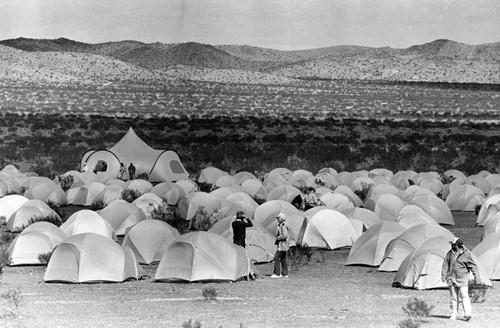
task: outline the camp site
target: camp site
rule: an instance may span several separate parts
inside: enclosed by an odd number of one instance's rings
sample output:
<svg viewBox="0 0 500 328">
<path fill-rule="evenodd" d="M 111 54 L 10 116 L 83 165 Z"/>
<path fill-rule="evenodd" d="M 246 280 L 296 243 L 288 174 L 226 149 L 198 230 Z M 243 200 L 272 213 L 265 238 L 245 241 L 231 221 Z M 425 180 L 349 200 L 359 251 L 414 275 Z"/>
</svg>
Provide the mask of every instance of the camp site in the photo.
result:
<svg viewBox="0 0 500 328">
<path fill-rule="evenodd" d="M 498 291 L 500 227 L 500 174 L 483 171 L 468 175 L 459 170 L 417 172 L 413 170 L 393 171 L 381 168 L 348 172 L 326 167 L 315 173 L 305 169 L 274 168 L 260 177 L 249 171 L 231 173 L 209 165 L 193 175 L 187 172 L 180 157 L 173 150 L 154 150 L 130 128 L 121 138 L 107 149 L 89 150 L 82 154 L 79 170 L 70 170 L 51 178 L 7 164 L 0 172 L 3 268 L 2 279 L 2 326 L 25 327 L 37 326 L 64 327 L 84 325 L 100 327 L 134 326 L 167 327 L 353 327 L 400 327 L 409 322 L 436 327 L 450 327 L 447 284 L 440 278 L 443 260 L 454 237 L 463 239 L 477 261 L 482 284 L 470 288 L 475 318 L 466 324 L 476 327 L 493 326 L 500 318 L 497 309 L 500 295 Z M 285 214 L 291 247 L 288 252 L 289 277 L 272 279 L 277 224 L 276 215 Z M 231 224 L 239 210 L 254 222 L 246 234 L 246 248 L 233 244 Z M 403 310 L 417 300 L 432 310 L 417 321 Z M 138 179 L 119 179 L 120 163 L 135 163 Z M 307 188 L 314 188 L 319 205 L 305 211 L 301 207 Z"/>
<path fill-rule="evenodd" d="M 374 0 L 302 0 L 32 1 L 1 0 L 0 5 L 0 327 L 25 328 L 332 328 L 500 327 L 500 103 L 500 2 L 496 0 L 464 1 Z"/>
</svg>

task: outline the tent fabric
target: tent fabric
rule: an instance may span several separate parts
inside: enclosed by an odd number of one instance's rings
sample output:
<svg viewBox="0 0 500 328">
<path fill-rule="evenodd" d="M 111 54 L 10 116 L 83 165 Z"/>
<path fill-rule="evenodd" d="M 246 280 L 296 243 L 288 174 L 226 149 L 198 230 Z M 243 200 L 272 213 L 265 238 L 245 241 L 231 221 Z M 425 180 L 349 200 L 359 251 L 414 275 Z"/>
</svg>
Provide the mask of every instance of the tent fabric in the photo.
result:
<svg viewBox="0 0 500 328">
<path fill-rule="evenodd" d="M 163 182 L 156 185 L 150 190 L 150 192 L 165 200 L 167 204 L 173 206 L 177 204 L 181 197 L 183 197 L 186 193 L 182 187 L 178 184 L 166 181 L 168 182 Z"/>
<path fill-rule="evenodd" d="M 297 243 L 302 245 L 306 245 L 309 247 L 329 249 L 336 249 L 353 245 L 360 235 L 356 231 L 350 220 L 343 214 L 337 210 L 329 209 L 322 209 L 304 220 L 298 236 Z"/>
<path fill-rule="evenodd" d="M 205 183 L 213 185 L 217 180 L 218 179 L 223 176 L 230 176 L 229 173 L 215 167 L 206 167 L 200 171 L 200 174 L 198 180 L 199 183 Z"/>
<path fill-rule="evenodd" d="M 449 225 L 454 226 L 455 222 L 451 211 L 447 204 L 440 198 L 434 195 L 430 194 L 416 194 L 414 198 L 411 200 L 410 204 L 416 205 L 421 208 L 439 224 L 445 225 Z"/>
<path fill-rule="evenodd" d="M 395 195 L 387 193 L 383 193 L 375 199 L 369 199 L 366 204 L 366 208 L 373 210 L 381 219 L 391 221 L 395 221 L 400 212 L 406 204 L 402 199 Z"/>
<path fill-rule="evenodd" d="M 125 188 L 123 189 L 135 190 L 139 192 L 140 194 L 144 194 L 150 192 L 154 185 L 150 182 L 142 179 L 133 179 L 135 180 L 130 180 L 125 183 L 123 187 Z"/>
<path fill-rule="evenodd" d="M 88 209 L 83 209 L 85 210 L 80 210 L 72 214 L 60 227 L 63 232 L 69 236 L 73 236 L 79 234 L 88 233 L 92 233 L 101 235 L 112 240 L 117 240 L 116 235 L 112 226 L 108 223 L 109 222 L 96 212 Z"/>
<path fill-rule="evenodd" d="M 275 243 L 275 235 L 266 230 L 266 228 L 259 223 L 254 221 L 253 226 L 246 229 L 246 248 L 248 256 L 254 263 L 260 263 L 269 262 L 273 260 L 276 249 Z M 232 222 L 235 220 L 235 216 L 230 216 L 222 219 L 215 223 L 208 231 L 226 238 L 232 242 L 233 238 Z"/>
<path fill-rule="evenodd" d="M 484 204 L 485 198 L 485 194 L 478 188 L 474 186 L 470 185 L 461 185 L 452 191 L 450 193 L 446 199 L 446 203 L 451 211 L 475 211 L 476 206 Z"/>
<path fill-rule="evenodd" d="M 437 225 L 438 223 L 428 214 L 420 207 L 416 205 L 409 204 L 403 207 L 400 212 L 395 221 L 397 222 L 406 228 L 409 228 L 415 225 L 422 224 L 422 223 L 433 224 Z"/>
<path fill-rule="evenodd" d="M 426 240 L 404 259 L 397 272 L 393 282 L 393 286 L 398 287 L 411 288 L 419 290 L 441 288 L 448 288 L 447 284 L 441 280 L 441 271 L 444 259 L 450 248 L 449 239 L 442 236 L 438 236 Z M 477 264 L 481 281 L 488 286 L 492 285 L 487 273 L 481 262 L 472 254 L 473 257 Z"/>
<path fill-rule="evenodd" d="M 428 239 L 438 236 L 442 236 L 451 241 L 455 236 L 448 230 L 438 225 L 423 223 L 411 227 L 407 229 L 396 238 L 389 242 L 387 246 L 381 263 L 379 267 L 379 271 L 397 271 L 405 258 L 413 251 Z"/>
<path fill-rule="evenodd" d="M 484 226 L 487 221 L 493 217 L 496 213 L 500 212 L 500 194 L 497 194 L 492 196 L 488 196 L 485 200 L 479 211 L 476 221 L 476 225 L 480 226 Z"/>
<path fill-rule="evenodd" d="M 342 193 L 336 192 L 331 192 L 322 195 L 319 198 L 320 203 L 328 208 L 333 209 L 335 209 L 341 211 L 345 209 L 352 208 L 356 207 L 355 206 L 352 200 L 346 195 Z"/>
<path fill-rule="evenodd" d="M 204 281 L 235 281 L 247 277 L 252 273 L 250 260 L 244 248 L 234 244 L 226 238 L 213 233 L 200 231 L 188 233 L 181 236 L 167 248 L 157 268 L 154 278 L 154 282 L 178 282 L 183 281 L 187 282 Z"/>
<path fill-rule="evenodd" d="M 130 249 L 119 245 L 115 242 L 101 235 L 90 233 L 82 233 L 69 238 L 56 247 L 47 266 L 44 278 L 45 282 L 93 283 L 96 282 L 122 282 L 129 279 L 138 279 L 140 274 L 140 269 L 134 256 Z"/>
<path fill-rule="evenodd" d="M 492 233 L 500 232 L 500 214 L 498 213 L 485 222 L 482 231 L 481 241 L 485 239 L 489 234 L 494 234 Z"/>
<path fill-rule="evenodd" d="M 8 253 L 11 266 L 18 265 L 37 265 L 42 264 L 38 256 L 42 253 L 51 253 L 55 247 L 68 238 L 57 226 L 51 223 L 40 221 L 32 224 L 22 231 L 14 240 L 10 245 L 8 249 Z"/>
<path fill-rule="evenodd" d="M 267 193 L 266 201 L 275 200 L 283 200 L 288 202 L 291 203 L 298 197 L 303 198 L 303 193 L 297 188 L 291 185 L 279 185 L 281 186 L 277 186 L 270 190 L 268 194 Z"/>
<path fill-rule="evenodd" d="M 366 229 L 382 221 L 382 220 L 378 215 L 373 212 L 369 210 L 364 208 L 360 208 L 356 207 L 357 208 L 349 208 L 341 210 L 341 211 L 344 215 L 350 219 L 354 219 L 362 221 Z"/>
<path fill-rule="evenodd" d="M 163 199 L 152 193 L 145 193 L 133 201 L 132 204 L 136 206 L 140 209 L 141 209 L 148 219 L 151 218 L 151 214 L 153 210 L 157 209 L 161 206 L 162 206 L 164 202 Z"/>
<path fill-rule="evenodd" d="M 129 228 L 126 234 L 122 244 L 123 247 L 129 247 L 134 253 L 137 260 L 140 264 L 152 264 L 160 261 L 167 247 L 179 237 L 180 237 L 180 233 L 174 228 L 165 222 L 159 220 L 152 219 L 142 221 Z"/>
<path fill-rule="evenodd" d="M 114 201 L 114 200 L 121 199 L 121 195 L 124 189 L 122 184 L 109 184 L 101 191 L 96 195 L 94 197 L 93 201 L 94 203 L 99 202 L 101 202 L 107 205 Z"/>
<path fill-rule="evenodd" d="M 398 223 L 390 221 L 383 221 L 371 227 L 357 239 L 350 250 L 346 263 L 346 265 L 358 265 L 379 266 L 383 259 L 387 245 L 391 241 L 399 236 L 405 231 L 405 227 Z"/>
<path fill-rule="evenodd" d="M 28 201 L 29 201 L 29 199 L 23 196 L 19 195 L 6 195 L 8 196 L 1 197 L 0 200 L 0 217 L 4 217 L 5 223 L 17 209 L 18 210 L 22 205 Z"/>
<path fill-rule="evenodd" d="M 107 165 L 107 173 L 115 177 L 119 175 L 120 163 L 126 164 L 127 168 L 131 162 L 136 168 L 136 175 L 143 173 L 149 174 L 149 182 L 174 181 L 189 177 L 177 154 L 172 151 L 157 150 L 152 148 L 139 138 L 131 127 L 128 131 L 115 145 L 109 149 L 91 150 L 87 151 L 82 157 L 81 162 L 81 168 L 86 164 L 92 170 L 96 167 L 98 163 L 104 161 Z"/>
<path fill-rule="evenodd" d="M 24 229 L 34 222 L 38 221 L 42 218 L 51 217 L 57 220 L 61 219 L 57 213 L 53 210 L 45 203 L 40 200 L 34 199 L 28 201 L 24 203 L 8 218 L 6 226 L 7 231 L 16 232 L 20 231 Z"/>
<path fill-rule="evenodd" d="M 496 232 L 486 236 L 479 244 L 475 246 L 472 252 L 479 260 L 483 265 L 487 273 L 488 277 L 492 280 L 500 280 L 500 232 Z"/>
<path fill-rule="evenodd" d="M 221 201 L 215 196 L 205 192 L 194 192 L 191 198 L 185 196 L 180 200 L 179 205 L 179 212 L 182 218 L 186 220 L 190 220 L 194 218 L 197 212 L 202 209 L 207 212 L 208 215 L 212 215 L 212 214 L 220 211 L 222 207 Z"/>
<path fill-rule="evenodd" d="M 257 200 L 265 200 L 267 196 L 267 193 L 264 187 L 263 188 L 263 184 L 260 180 L 252 179 L 247 179 L 241 183 L 241 187 L 246 193 L 252 197 Z"/>
<path fill-rule="evenodd" d="M 45 182 L 36 184 L 28 189 L 24 196 L 30 199 L 37 199 L 42 201 L 46 203 L 51 202 L 58 205 L 67 205 L 68 203 L 67 198 L 65 193 L 60 186 L 53 182 L 54 181 L 48 180 L 51 182 Z"/>
<path fill-rule="evenodd" d="M 121 199 L 117 199 L 109 204 L 104 208 L 96 212 L 105 219 L 111 226 L 113 228 L 116 235 L 119 236 L 125 235 L 127 229 L 132 226 L 142 221 L 148 219 L 144 213 L 140 208 L 133 204 Z"/>
<path fill-rule="evenodd" d="M 91 182 L 91 183 L 84 185 L 80 187 L 71 188 L 66 191 L 67 200 L 69 204 L 84 206 L 89 206 L 93 203 L 94 199 L 100 192 L 106 188 L 106 186 L 99 182 Z"/>
</svg>

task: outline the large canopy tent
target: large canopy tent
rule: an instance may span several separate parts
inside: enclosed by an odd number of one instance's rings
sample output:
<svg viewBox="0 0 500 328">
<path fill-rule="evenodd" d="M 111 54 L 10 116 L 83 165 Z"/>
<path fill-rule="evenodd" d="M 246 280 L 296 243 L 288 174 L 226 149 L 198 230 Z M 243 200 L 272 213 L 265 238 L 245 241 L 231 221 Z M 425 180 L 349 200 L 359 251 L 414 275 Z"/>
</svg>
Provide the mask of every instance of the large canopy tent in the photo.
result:
<svg viewBox="0 0 500 328">
<path fill-rule="evenodd" d="M 89 150 L 84 154 L 81 160 L 81 168 L 86 164 L 89 169 L 94 170 L 98 170 L 102 168 L 102 164 L 106 162 L 106 173 L 114 176 L 118 176 L 121 162 L 127 167 L 132 163 L 136 168 L 136 174 L 147 173 L 149 177 L 150 182 L 177 181 L 183 179 L 187 179 L 189 175 L 182 164 L 178 155 L 174 151 L 168 150 L 157 150 L 150 147 L 136 135 L 131 127 L 124 137 L 109 149 Z"/>
</svg>

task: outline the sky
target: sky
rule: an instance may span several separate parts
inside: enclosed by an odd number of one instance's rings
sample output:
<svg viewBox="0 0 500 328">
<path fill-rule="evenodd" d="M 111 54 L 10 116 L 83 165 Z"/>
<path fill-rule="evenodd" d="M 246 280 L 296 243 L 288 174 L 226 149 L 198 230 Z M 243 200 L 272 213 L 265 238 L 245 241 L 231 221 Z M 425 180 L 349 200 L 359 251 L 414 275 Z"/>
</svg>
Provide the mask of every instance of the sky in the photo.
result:
<svg viewBox="0 0 500 328">
<path fill-rule="evenodd" d="M 285 50 L 309 49 L 340 45 L 357 45 L 375 47 L 405 48 L 439 39 L 447 39 L 473 45 L 500 41 L 500 0 L 0 0 L 0 40 L 22 37 L 40 39 L 53 39 L 63 37 L 77 41 L 89 43 L 130 40 L 152 43 L 157 42 L 164 43 L 197 42 L 215 45 L 230 44 L 240 44 Z"/>
</svg>

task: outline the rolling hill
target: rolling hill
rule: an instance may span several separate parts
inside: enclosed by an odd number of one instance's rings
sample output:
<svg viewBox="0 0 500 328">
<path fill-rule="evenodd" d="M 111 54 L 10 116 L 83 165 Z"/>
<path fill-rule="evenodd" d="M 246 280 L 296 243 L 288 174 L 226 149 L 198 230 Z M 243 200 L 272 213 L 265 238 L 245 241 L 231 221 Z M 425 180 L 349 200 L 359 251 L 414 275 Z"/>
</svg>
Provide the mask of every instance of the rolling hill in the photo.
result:
<svg viewBox="0 0 500 328">
<path fill-rule="evenodd" d="M 62 38 L 52 40 L 20 38 L 0 41 L 0 55 L 6 56 L 7 48 L 21 51 L 8 53 L 8 60 L 1 64 L 3 74 L 12 77 L 26 75 L 37 80 L 37 71 L 44 76 L 51 73 L 69 81 L 83 79 L 132 80 L 139 76 L 143 80 L 171 78 L 237 83 L 288 83 L 294 79 L 336 79 L 478 83 L 500 83 L 500 42 L 480 45 L 469 45 L 442 39 L 404 49 L 376 48 L 357 46 L 337 46 L 305 50 L 285 51 L 242 45 L 211 45 L 192 42 L 172 44 L 152 43 L 148 44 L 136 41 L 126 41 L 89 44 Z M 98 65 L 88 65 L 89 61 L 103 63 Z"/>
</svg>

